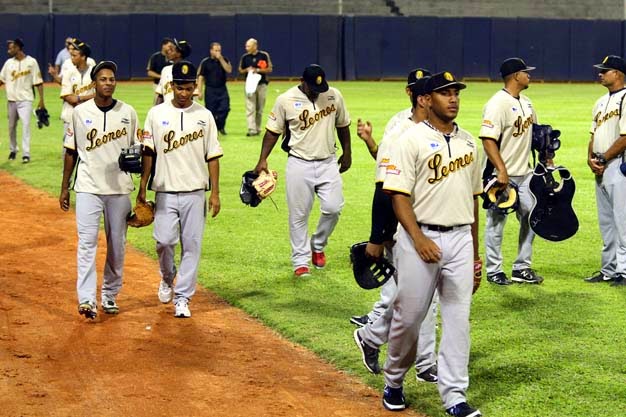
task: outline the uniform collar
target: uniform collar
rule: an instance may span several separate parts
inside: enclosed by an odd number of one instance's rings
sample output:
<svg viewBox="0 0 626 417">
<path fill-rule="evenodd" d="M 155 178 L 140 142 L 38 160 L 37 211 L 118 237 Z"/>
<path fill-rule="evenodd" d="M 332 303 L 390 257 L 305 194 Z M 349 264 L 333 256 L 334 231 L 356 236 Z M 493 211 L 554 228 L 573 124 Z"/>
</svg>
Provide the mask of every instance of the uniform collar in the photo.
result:
<svg viewBox="0 0 626 417">
<path fill-rule="evenodd" d="M 427 119 L 423 121 L 424 124 L 433 130 L 437 132 L 443 136 L 453 137 L 457 135 L 459 130 L 458 126 L 455 121 L 453 123 L 454 127 L 451 133 L 447 134 L 444 133 L 435 127 L 434 127 Z"/>
</svg>

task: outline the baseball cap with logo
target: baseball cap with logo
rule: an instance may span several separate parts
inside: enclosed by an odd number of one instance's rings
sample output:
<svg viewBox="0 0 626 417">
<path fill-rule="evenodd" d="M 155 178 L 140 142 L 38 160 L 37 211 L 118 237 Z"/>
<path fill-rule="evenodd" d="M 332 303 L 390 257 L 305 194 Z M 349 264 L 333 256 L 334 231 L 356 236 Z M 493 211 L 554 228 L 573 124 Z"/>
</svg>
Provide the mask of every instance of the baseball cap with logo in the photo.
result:
<svg viewBox="0 0 626 417">
<path fill-rule="evenodd" d="M 328 91 L 329 87 L 326 78 L 325 73 L 321 66 L 315 64 L 311 64 L 305 68 L 301 78 L 306 82 L 311 91 L 317 93 L 322 93 Z"/>
<path fill-rule="evenodd" d="M 191 62 L 187 61 L 180 61 L 173 64 L 172 71 L 173 82 L 181 84 L 183 83 L 196 82 L 196 75 L 197 71 L 195 66 Z"/>
<path fill-rule="evenodd" d="M 115 74 L 117 70 L 117 66 L 115 62 L 111 61 L 101 61 L 95 66 L 93 68 L 90 73 L 91 80 L 95 80 L 97 74 L 100 70 L 105 69 L 109 69 Z"/>
<path fill-rule="evenodd" d="M 602 63 L 594 65 L 595 68 L 602 70 L 610 70 L 614 69 L 626 74 L 626 64 L 624 60 L 619 56 L 613 55 L 609 55 L 603 59 Z"/>
<path fill-rule="evenodd" d="M 24 47 L 24 43 L 22 39 L 20 38 L 14 38 L 16 39 L 8 40 L 5 42 L 8 44 L 14 44 L 20 48 L 21 49 L 25 48 Z"/>
<path fill-rule="evenodd" d="M 181 54 L 181 56 L 183 59 L 188 57 L 191 53 L 191 47 L 189 43 L 187 41 L 183 40 L 178 40 L 174 37 L 173 42 L 176 48 Z"/>
<path fill-rule="evenodd" d="M 522 71 L 526 72 L 536 69 L 536 67 L 527 66 L 525 62 L 520 58 L 515 57 L 504 60 L 500 67 L 500 71 L 502 78 L 514 73 Z"/>
<path fill-rule="evenodd" d="M 445 71 L 432 75 L 425 83 L 424 90 L 424 94 L 429 94 L 435 91 L 450 88 L 455 88 L 459 90 L 465 89 L 466 85 L 458 81 L 451 72 Z"/>
<path fill-rule="evenodd" d="M 80 40 L 81 39 L 74 38 L 72 44 L 73 47 L 80 52 L 83 56 L 88 57 L 90 57 L 91 53 L 91 47 L 86 43 Z"/>
<path fill-rule="evenodd" d="M 407 81 L 407 86 L 411 86 L 415 84 L 418 80 L 423 78 L 424 77 L 431 76 L 431 72 L 425 69 L 421 68 L 415 68 L 408 74 Z"/>
</svg>

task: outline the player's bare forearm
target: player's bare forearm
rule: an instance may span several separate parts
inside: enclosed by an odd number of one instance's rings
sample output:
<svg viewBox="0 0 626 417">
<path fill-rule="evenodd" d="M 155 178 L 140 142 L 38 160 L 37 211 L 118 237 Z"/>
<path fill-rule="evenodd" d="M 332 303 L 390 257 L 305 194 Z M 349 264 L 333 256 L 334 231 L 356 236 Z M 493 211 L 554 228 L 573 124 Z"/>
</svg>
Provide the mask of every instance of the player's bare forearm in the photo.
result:
<svg viewBox="0 0 626 417">
<path fill-rule="evenodd" d="M 259 160 L 254 170 L 254 172 L 258 173 L 262 171 L 269 172 L 267 166 L 267 160 L 273 149 L 277 141 L 278 141 L 279 135 L 273 132 L 266 130 L 265 134 L 263 138 L 262 146 L 260 155 Z"/>
<path fill-rule="evenodd" d="M 609 148 L 604 154 L 605 160 L 609 161 L 623 154 L 626 149 L 626 136 L 620 136 Z"/>
<path fill-rule="evenodd" d="M 219 60 L 220 64 L 226 73 L 230 74 L 232 71 L 232 65 L 221 56 L 220 55 Z"/>
<path fill-rule="evenodd" d="M 60 194 L 59 198 L 60 208 L 64 211 L 68 211 L 70 207 L 70 195 L 69 193 L 70 177 L 73 171 L 77 161 L 77 154 L 74 150 L 66 149 L 64 160 L 62 181 Z"/>
<path fill-rule="evenodd" d="M 38 86 L 37 84 L 37 88 L 39 96 L 39 108 L 43 108 L 45 107 L 44 102 L 44 91 L 43 84 L 39 84 Z"/>
<path fill-rule="evenodd" d="M 480 260 L 479 251 L 479 208 L 477 196 L 474 196 L 474 221 L 471 226 L 471 232 L 473 240 L 473 244 L 474 260 Z"/>
<path fill-rule="evenodd" d="M 488 138 L 481 138 L 483 143 L 484 150 L 489 160 L 493 164 L 497 171 L 498 182 L 503 185 L 508 184 L 508 173 L 505 165 L 501 155 L 499 151 L 498 146 L 495 140 Z"/>
<path fill-rule="evenodd" d="M 366 121 L 364 122 L 360 119 L 358 119 L 357 124 L 357 136 L 362 139 L 365 143 L 371 156 L 375 159 L 377 158 L 378 145 L 372 135 L 373 129 L 370 121 Z"/>
<path fill-rule="evenodd" d="M 155 101 L 155 105 L 162 104 L 164 101 L 164 96 L 160 94 L 158 94 L 156 99 Z"/>
<path fill-rule="evenodd" d="M 216 217 L 220 211 L 221 205 L 219 194 L 219 158 L 215 158 L 208 161 L 208 168 L 211 186 L 211 191 L 209 199 L 209 212 L 211 212 L 212 217 Z"/>
<path fill-rule="evenodd" d="M 351 139 L 349 126 L 337 128 L 337 133 L 339 141 L 343 151 L 341 156 L 338 161 L 340 165 L 339 169 L 340 173 L 346 172 L 351 166 L 352 161 L 351 152 Z"/>
<path fill-rule="evenodd" d="M 416 251 L 422 260 L 427 263 L 431 263 L 438 262 L 441 258 L 441 249 L 430 239 L 423 234 L 417 223 L 416 217 L 412 207 L 410 197 L 404 194 L 398 193 L 392 194 L 392 202 L 395 214 L 399 222 L 407 232 L 413 241 Z"/>
<path fill-rule="evenodd" d="M 138 202 L 145 203 L 146 201 L 146 190 L 148 181 L 151 173 L 153 161 L 153 150 L 144 146 L 142 153 L 142 171 L 139 188 L 136 201 Z"/>
</svg>

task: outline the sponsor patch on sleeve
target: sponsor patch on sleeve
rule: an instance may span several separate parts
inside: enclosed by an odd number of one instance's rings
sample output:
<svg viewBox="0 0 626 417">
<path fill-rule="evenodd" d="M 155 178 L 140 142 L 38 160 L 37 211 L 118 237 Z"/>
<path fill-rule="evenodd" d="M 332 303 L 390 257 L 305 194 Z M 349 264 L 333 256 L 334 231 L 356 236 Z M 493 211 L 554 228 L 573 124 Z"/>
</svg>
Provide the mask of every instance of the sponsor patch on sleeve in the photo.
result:
<svg viewBox="0 0 626 417">
<path fill-rule="evenodd" d="M 484 119 L 482 123 L 482 126 L 488 128 L 494 128 L 494 125 L 492 121 L 485 119 Z"/>
<path fill-rule="evenodd" d="M 272 112 L 270 112 L 268 116 L 269 119 L 273 121 L 276 121 L 276 117 L 274 113 Z"/>
<path fill-rule="evenodd" d="M 399 175 L 401 171 L 401 170 L 394 165 L 392 164 L 388 164 L 386 169 L 386 173 L 388 174 L 395 175 Z"/>
<path fill-rule="evenodd" d="M 151 133 L 147 130 L 143 130 L 142 133 L 142 142 L 146 140 L 151 140 L 153 138 Z"/>
<path fill-rule="evenodd" d="M 73 137 L 74 135 L 73 129 L 70 127 L 68 127 L 66 131 L 66 136 L 69 137 Z"/>
</svg>

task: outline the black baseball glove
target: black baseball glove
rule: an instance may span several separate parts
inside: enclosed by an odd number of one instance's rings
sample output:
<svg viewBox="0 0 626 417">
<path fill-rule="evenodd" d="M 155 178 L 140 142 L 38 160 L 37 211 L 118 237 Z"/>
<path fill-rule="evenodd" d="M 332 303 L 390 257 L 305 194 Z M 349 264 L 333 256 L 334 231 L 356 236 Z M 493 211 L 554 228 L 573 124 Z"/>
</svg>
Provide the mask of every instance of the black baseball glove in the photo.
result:
<svg viewBox="0 0 626 417">
<path fill-rule="evenodd" d="M 351 245 L 350 252 L 350 258 L 352 263 L 354 276 L 357 283 L 362 289 L 372 289 L 380 287 L 388 281 L 395 274 L 395 268 L 385 258 L 375 259 L 368 256 L 365 251 L 368 242 L 362 242 Z"/>
<path fill-rule="evenodd" d="M 49 114 L 46 108 L 35 109 L 35 114 L 37 118 L 37 125 L 40 130 L 45 124 L 45 126 L 49 126 Z"/>
<path fill-rule="evenodd" d="M 242 202 L 247 205 L 254 207 L 258 206 L 262 200 L 259 196 L 257 191 L 253 184 L 255 180 L 260 176 L 253 171 L 246 171 L 242 176 L 242 181 L 239 194 Z"/>
<path fill-rule="evenodd" d="M 129 173 L 136 173 L 138 174 L 142 172 L 141 153 L 141 145 L 135 145 L 129 148 L 123 148 L 118 159 L 118 163 L 120 170 Z"/>
</svg>

